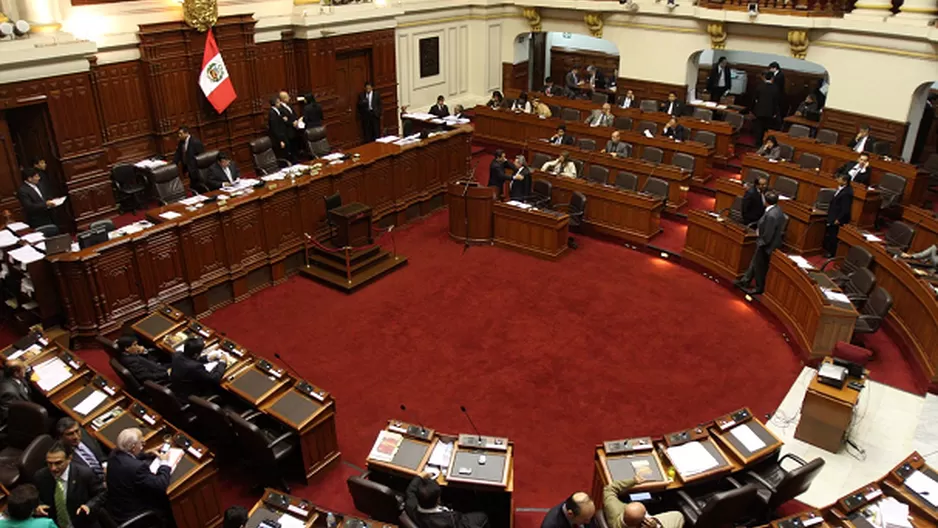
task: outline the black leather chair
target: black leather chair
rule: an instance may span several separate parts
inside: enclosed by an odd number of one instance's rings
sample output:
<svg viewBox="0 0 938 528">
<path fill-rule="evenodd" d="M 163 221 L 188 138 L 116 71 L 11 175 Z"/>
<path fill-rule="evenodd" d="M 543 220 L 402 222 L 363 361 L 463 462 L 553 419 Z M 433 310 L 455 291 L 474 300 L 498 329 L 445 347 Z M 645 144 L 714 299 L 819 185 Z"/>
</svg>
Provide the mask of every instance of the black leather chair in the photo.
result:
<svg viewBox="0 0 938 528">
<path fill-rule="evenodd" d="M 598 92 L 594 92 L 592 95 L 591 100 L 594 104 L 601 105 L 605 104 L 605 103 L 609 102 L 609 96 L 605 93 Z"/>
<path fill-rule="evenodd" d="M 340 193 L 337 192 L 333 194 L 323 197 L 326 214 L 326 220 L 325 220 L 330 231 L 329 239 L 332 240 L 334 235 L 335 226 L 329 215 L 329 211 L 342 206 L 342 201 Z"/>
<path fill-rule="evenodd" d="M 693 173 L 695 166 L 695 160 L 693 156 L 685 153 L 677 152 L 672 157 L 671 165 L 678 167 L 684 172 Z"/>
<path fill-rule="evenodd" d="M 650 121 L 641 121 L 638 125 L 636 132 L 641 133 L 639 134 L 644 134 L 645 130 L 647 130 L 651 133 L 656 135 L 658 128 L 658 124 Z"/>
<path fill-rule="evenodd" d="M 840 285 L 844 284 L 848 279 L 850 275 L 859 269 L 865 268 L 869 268 L 873 261 L 873 256 L 865 248 L 858 246 L 851 246 L 844 257 L 837 257 L 829 259 L 823 263 L 820 269 L 826 275 L 834 282 Z M 841 261 L 838 269 L 827 270 L 828 266 L 837 261 Z"/>
<path fill-rule="evenodd" d="M 215 402 L 193 395 L 188 397 L 189 403 L 189 410 L 195 417 L 194 425 L 200 433 L 202 438 L 216 451 L 227 452 L 232 448 L 230 440 L 235 435 L 225 410 Z"/>
<path fill-rule="evenodd" d="M 860 268 L 849 275 L 848 279 L 842 286 L 844 292 L 857 309 L 862 307 L 867 300 L 870 293 L 876 285 L 876 278 L 872 271 L 866 268 Z"/>
<path fill-rule="evenodd" d="M 616 116 L 614 119 L 614 128 L 621 130 L 631 130 L 633 122 L 631 118 L 627 116 Z"/>
<path fill-rule="evenodd" d="M 649 177 L 642 189 L 643 192 L 662 198 L 667 201 L 669 194 L 669 182 L 659 178 Z"/>
<path fill-rule="evenodd" d="M 712 132 L 703 130 L 698 130 L 693 135 L 693 140 L 704 144 L 711 148 L 716 148 L 716 134 Z"/>
<path fill-rule="evenodd" d="M 758 489 L 752 485 L 745 485 L 731 490 L 707 493 L 703 495 L 693 497 L 683 490 L 678 491 L 678 500 L 679 508 L 686 520 L 685 524 L 697 528 L 728 528 L 732 527 L 755 511 L 759 504 Z"/>
<path fill-rule="evenodd" d="M 118 362 L 117 359 L 112 357 L 109 361 L 109 364 L 123 384 L 126 390 L 139 399 L 149 400 L 144 388 L 128 369 Z"/>
<path fill-rule="evenodd" d="M 369 472 L 366 472 L 360 476 L 352 476 L 347 479 L 347 486 L 356 510 L 365 513 L 372 519 L 385 523 L 396 524 L 404 508 L 404 496 L 385 485 L 368 480 Z"/>
<path fill-rule="evenodd" d="M 549 203 L 551 199 L 552 187 L 552 183 L 546 180 L 538 179 L 533 182 L 532 187 L 532 194 L 528 201 L 528 202 L 536 207 L 542 207 Z"/>
<path fill-rule="evenodd" d="M 189 426 L 195 421 L 195 417 L 190 411 L 190 405 L 187 403 L 182 403 L 169 388 L 158 384 L 152 381 L 145 381 L 143 384 L 144 390 L 157 411 L 172 423 L 181 425 L 183 427 Z"/>
<path fill-rule="evenodd" d="M 118 164 L 111 168 L 111 179 L 113 188 L 117 197 L 118 203 L 122 205 L 129 202 L 131 211 L 135 213 L 137 209 L 144 207 L 144 196 L 146 191 L 147 185 L 146 181 L 141 177 L 135 166 L 128 164 Z"/>
<path fill-rule="evenodd" d="M 587 176 L 587 180 L 591 182 L 602 184 L 608 183 L 609 169 L 605 167 L 597 165 L 591 165 Z"/>
<path fill-rule="evenodd" d="M 724 117 L 724 121 L 730 123 L 733 128 L 736 132 L 740 131 L 745 123 L 745 118 L 743 115 L 736 112 L 726 112 Z"/>
<path fill-rule="evenodd" d="M 615 186 L 621 189 L 633 191 L 637 190 L 638 181 L 638 177 L 630 172 L 621 171 L 616 174 Z"/>
<path fill-rule="evenodd" d="M 819 129 L 816 136 L 817 143 L 836 145 L 839 139 L 839 134 L 835 131 L 828 129 Z"/>
<path fill-rule="evenodd" d="M 767 182 L 771 181 L 770 176 L 768 173 L 759 169 L 755 169 L 749 168 L 744 178 L 744 182 L 751 184 L 753 184 L 757 181 L 759 177 L 764 177 Z"/>
<path fill-rule="evenodd" d="M 276 173 L 281 169 L 292 165 L 289 161 L 281 158 L 277 158 L 272 147 L 272 140 L 268 137 L 263 137 L 252 140 L 249 144 L 252 154 L 252 158 L 256 174 L 260 176 Z"/>
<path fill-rule="evenodd" d="M 548 105 L 549 110 L 550 109 L 552 118 L 553 117 L 560 117 L 561 109 L 562 108 L 558 105 Z"/>
<path fill-rule="evenodd" d="M 874 143 L 872 149 L 871 149 L 874 154 L 881 156 L 890 156 L 891 154 L 892 146 L 890 142 L 883 140 L 879 140 Z"/>
<path fill-rule="evenodd" d="M 818 192 L 813 208 L 820 211 L 828 211 L 830 204 L 836 193 L 836 189 L 822 188 Z"/>
<path fill-rule="evenodd" d="M 0 452 L 0 483 L 9 489 L 20 481 L 20 463 L 22 455 L 35 439 L 49 431 L 49 416 L 45 408 L 36 403 L 17 401 L 9 405 L 6 430 L 6 445 Z"/>
<path fill-rule="evenodd" d="M 793 199 L 797 197 L 800 184 L 797 180 L 783 176 L 778 176 L 773 186 L 773 189 L 783 196 Z"/>
<path fill-rule="evenodd" d="M 565 121 L 580 121 L 580 113 L 578 110 L 571 108 L 563 108 L 560 114 L 560 118 Z"/>
<path fill-rule="evenodd" d="M 312 157 L 319 158 L 328 155 L 331 151 L 331 147 L 327 138 L 326 128 L 323 126 L 307 129 L 305 132 L 306 141 L 309 152 Z"/>
<path fill-rule="evenodd" d="M 804 125 L 798 124 L 792 124 L 790 127 L 788 132 L 790 136 L 795 137 L 800 137 L 807 138 L 811 136 L 811 131 L 812 129 Z"/>
<path fill-rule="evenodd" d="M 653 147 L 645 147 L 642 152 L 641 159 L 654 163 L 661 163 L 663 159 L 664 153 L 661 148 Z"/>
<path fill-rule="evenodd" d="M 695 119 L 707 121 L 713 121 L 713 111 L 709 109 L 703 108 L 694 108 L 692 116 Z"/>
<path fill-rule="evenodd" d="M 888 252 L 894 254 L 907 251 L 910 246 L 916 230 L 904 222 L 900 221 L 895 221 L 888 228 L 884 236 L 884 240 Z"/>
<path fill-rule="evenodd" d="M 534 153 L 532 161 L 532 168 L 539 170 L 543 167 L 543 165 L 552 160 L 547 154 L 541 153 Z"/>
<path fill-rule="evenodd" d="M 889 209 L 901 205 L 903 196 L 907 182 L 904 177 L 891 173 L 886 172 L 882 177 L 877 187 L 879 189 L 882 199 L 880 209 Z"/>
<path fill-rule="evenodd" d="M 59 234 L 60 234 L 60 230 L 57 225 L 51 224 L 47 224 L 38 227 L 34 230 L 43 234 L 45 238 L 50 238 Z"/>
<path fill-rule="evenodd" d="M 216 150 L 202 153 L 195 157 L 197 168 L 194 174 L 190 173 L 190 187 L 194 190 L 200 193 L 207 193 L 210 189 L 208 185 L 210 169 L 212 165 L 216 162 L 219 152 Z"/>
<path fill-rule="evenodd" d="M 569 160 L 573 163 L 576 169 L 576 177 L 580 178 L 584 177 L 584 173 L 583 168 L 584 164 L 582 160 L 574 159 Z"/>
<path fill-rule="evenodd" d="M 584 138 L 578 140 L 577 145 L 580 149 L 588 151 L 596 151 L 596 142 L 592 139 Z"/>
<path fill-rule="evenodd" d="M 179 176 L 177 165 L 171 164 L 166 164 L 152 170 L 150 174 L 154 197 L 158 200 L 161 205 L 165 205 L 176 202 L 186 196 L 186 190 Z"/>
<path fill-rule="evenodd" d="M 587 204 L 587 199 L 585 195 L 579 192 L 573 192 L 569 204 L 558 204 L 554 205 L 554 209 L 566 212 L 569 216 L 569 230 L 572 232 L 579 232 L 584 222 L 585 211 Z M 568 239 L 568 246 L 573 249 L 577 249 L 577 245 L 572 235 Z"/>
<path fill-rule="evenodd" d="M 93 222 L 89 224 L 89 230 L 102 229 L 107 233 L 114 231 L 116 227 L 113 221 L 109 219 L 104 219 Z"/>
<path fill-rule="evenodd" d="M 33 478 L 37 471 L 46 466 L 46 456 L 49 449 L 54 444 L 54 439 L 48 434 L 42 434 L 33 439 L 23 451 L 18 462 L 18 469 L 19 475 L 18 484 L 33 483 Z"/>
<path fill-rule="evenodd" d="M 780 159 L 787 161 L 792 161 L 794 154 L 794 149 L 789 145 L 779 143 L 780 153 Z"/>
<path fill-rule="evenodd" d="M 818 474 L 825 464 L 825 459 L 818 457 L 810 462 L 806 462 L 796 455 L 789 453 L 780 458 L 777 462 L 762 466 L 757 469 L 746 472 L 742 478 L 746 482 L 756 486 L 759 499 L 763 504 L 765 515 L 761 520 L 765 520 L 776 517 L 775 512 L 784 503 L 807 491 L 811 483 Z M 795 468 L 788 470 L 784 469 L 783 464 L 787 460 L 791 460 L 798 464 Z"/>
<path fill-rule="evenodd" d="M 893 303 L 893 299 L 890 293 L 881 287 L 877 287 L 870 295 L 866 303 L 860 311 L 860 315 L 857 319 L 853 335 L 854 339 L 859 335 L 866 334 L 872 334 L 879 330 L 892 307 Z"/>
<path fill-rule="evenodd" d="M 727 211 L 728 217 L 734 222 L 738 224 L 743 224 L 742 207 L 742 197 L 734 197 L 734 199 L 730 207 Z"/>
<path fill-rule="evenodd" d="M 659 106 L 657 100 L 641 100 L 639 107 L 641 111 L 646 112 L 657 112 Z"/>
<path fill-rule="evenodd" d="M 800 167 L 806 169 L 812 170 L 816 170 L 820 168 L 822 163 L 822 158 L 816 154 L 810 153 L 802 153 L 798 161 Z"/>
<path fill-rule="evenodd" d="M 264 415 L 257 413 L 243 417 L 229 409 L 226 413 L 234 431 L 239 450 L 243 454 L 241 458 L 252 471 L 259 477 L 256 481 L 259 486 L 269 485 L 280 488 L 289 493 L 290 488 L 286 481 L 285 474 L 280 468 L 281 463 L 289 458 L 296 450 L 296 435 L 290 431 L 281 433 L 272 429 L 261 428 L 251 420 L 263 419 Z"/>
</svg>

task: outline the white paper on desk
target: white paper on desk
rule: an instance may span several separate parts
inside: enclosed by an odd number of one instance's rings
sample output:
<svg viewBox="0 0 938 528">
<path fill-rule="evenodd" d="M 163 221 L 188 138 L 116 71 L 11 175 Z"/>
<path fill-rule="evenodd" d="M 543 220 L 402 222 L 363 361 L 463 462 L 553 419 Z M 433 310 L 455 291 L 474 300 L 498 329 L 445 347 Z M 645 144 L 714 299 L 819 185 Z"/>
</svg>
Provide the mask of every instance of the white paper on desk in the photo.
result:
<svg viewBox="0 0 938 528">
<path fill-rule="evenodd" d="M 9 247 L 16 244 L 20 239 L 8 230 L 4 229 L 0 231 L 0 248 L 4 248 Z"/>
<path fill-rule="evenodd" d="M 791 200 L 792 198 L 788 196 L 782 195 L 778 195 L 778 199 L 781 200 Z"/>
<path fill-rule="evenodd" d="M 29 264 L 43 259 L 45 255 L 31 246 L 24 246 L 9 252 L 10 257 L 15 261 L 24 264 Z"/>
<path fill-rule="evenodd" d="M 44 391 L 48 391 L 56 387 L 70 378 L 72 374 L 71 371 L 64 362 L 60 358 L 56 357 L 40 364 L 34 367 L 34 375 L 38 378 L 37 385 Z"/>
<path fill-rule="evenodd" d="M 84 417 L 96 408 L 105 400 L 107 396 L 103 391 L 95 390 L 78 404 L 74 408 L 73 410 Z"/>
<path fill-rule="evenodd" d="M 758 437 L 753 431 L 749 423 L 744 423 L 730 430 L 730 434 L 734 437 L 751 453 L 755 453 L 767 446 L 765 442 Z"/>
<path fill-rule="evenodd" d="M 332 153 L 322 157 L 322 159 L 329 161 L 337 160 L 342 158 L 344 154 L 337 152 L 336 153 Z"/>
<path fill-rule="evenodd" d="M 886 497 L 877 503 L 880 513 L 880 517 L 884 528 L 913 528 L 908 519 L 909 513 L 909 506 L 899 501 L 892 497 Z"/>
<path fill-rule="evenodd" d="M 667 453 L 675 468 L 682 477 L 686 477 L 705 472 L 718 466 L 718 462 L 706 449 L 699 441 L 694 441 L 679 446 L 669 447 Z"/>
<path fill-rule="evenodd" d="M 379 143 L 391 143 L 401 139 L 399 136 L 395 135 L 388 135 L 390 136 L 386 136 L 376 139 L 375 141 Z"/>
<path fill-rule="evenodd" d="M 208 197 L 201 195 L 196 195 L 189 198 L 183 199 L 178 202 L 182 204 L 188 206 L 194 205 L 204 201 L 208 199 Z"/>
<path fill-rule="evenodd" d="M 529 204 L 522 202 L 514 200 L 511 200 L 505 203 L 509 205 L 523 209 L 529 209 L 533 207 L 531 204 Z"/>
<path fill-rule="evenodd" d="M 910 489 L 930 503 L 932 507 L 938 507 L 938 482 L 921 472 L 917 470 L 906 479 L 905 483 Z"/>
<path fill-rule="evenodd" d="M 845 294 L 825 288 L 822 288 L 822 291 L 827 299 L 838 302 L 845 303 L 850 303 L 850 299 Z"/>
<path fill-rule="evenodd" d="M 451 456 L 453 449 L 453 443 L 447 443 L 440 441 L 436 445 L 431 454 L 428 465 L 444 468 L 442 467 L 448 467 L 450 462 Z"/>
<path fill-rule="evenodd" d="M 868 241 L 871 242 L 882 242 L 883 240 L 879 237 L 873 234 L 867 233 L 863 233 L 864 238 Z"/>
<path fill-rule="evenodd" d="M 51 201 L 53 205 L 53 207 L 57 207 L 62 205 L 66 200 L 68 196 L 61 196 L 63 197 L 53 198 Z"/>
<path fill-rule="evenodd" d="M 30 244 L 33 244 L 40 241 L 44 240 L 45 238 L 44 234 L 40 232 L 35 232 L 24 235 L 21 239 Z"/>
<path fill-rule="evenodd" d="M 183 457 L 185 453 L 181 448 L 170 448 L 168 455 L 168 459 L 166 463 L 170 468 L 170 473 L 173 473 L 179 462 Z M 151 463 L 149 469 L 152 474 L 156 474 L 163 463 L 161 459 L 157 457 Z"/>
<path fill-rule="evenodd" d="M 178 218 L 182 216 L 181 214 L 173 211 L 169 211 L 159 214 L 159 217 L 168 220 L 172 220 L 176 218 Z"/>
<path fill-rule="evenodd" d="M 278 520 L 280 528 L 305 528 L 305 521 L 291 515 L 287 514 L 283 514 Z"/>
<path fill-rule="evenodd" d="M 21 222 L 15 222 L 8 225 L 6 227 L 14 232 L 22 231 L 29 228 L 28 224 Z"/>
<path fill-rule="evenodd" d="M 210 361 L 212 362 L 205 363 L 204 366 L 206 371 L 211 372 L 212 372 L 217 365 L 219 361 Z"/>
<path fill-rule="evenodd" d="M 811 270 L 815 268 L 803 257 L 799 255 L 788 255 L 789 259 L 796 263 L 799 268 L 807 270 Z"/>
<path fill-rule="evenodd" d="M 644 135 L 648 138 L 652 138 L 653 136 L 653 134 L 647 129 L 644 130 Z"/>
</svg>

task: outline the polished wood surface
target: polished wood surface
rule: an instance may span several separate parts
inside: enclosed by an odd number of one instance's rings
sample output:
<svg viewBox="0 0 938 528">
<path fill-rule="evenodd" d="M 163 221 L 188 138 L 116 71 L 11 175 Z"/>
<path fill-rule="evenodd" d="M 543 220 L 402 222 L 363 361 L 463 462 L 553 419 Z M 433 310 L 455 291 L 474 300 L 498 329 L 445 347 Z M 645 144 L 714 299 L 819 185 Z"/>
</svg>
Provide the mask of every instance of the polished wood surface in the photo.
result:
<svg viewBox="0 0 938 528">
<path fill-rule="evenodd" d="M 938 524 L 938 507 L 934 506 L 912 491 L 905 484 L 906 479 L 915 471 L 919 471 L 934 479 L 936 475 L 935 469 L 928 465 L 918 452 L 913 452 L 889 472 L 882 481 L 883 489 L 889 494 L 910 505 L 913 521 L 931 522 L 933 525 Z"/>
<path fill-rule="evenodd" d="M 748 267 L 756 247 L 756 232 L 732 221 L 727 217 L 700 210 L 690 210 L 687 215 L 688 226 L 682 258 L 686 259 L 714 272 L 725 279 L 734 280 L 739 279 Z"/>
<path fill-rule="evenodd" d="M 938 510 L 924 503 L 910 492 L 903 484 L 904 478 L 899 475 L 900 470 L 920 470 L 935 477 L 935 470 L 926 464 L 918 452 L 914 452 L 884 476 L 852 491 L 823 509 L 825 519 L 835 522 L 845 528 L 858 528 L 850 518 L 855 515 L 864 515 L 867 509 L 886 497 L 891 497 L 909 506 L 909 521 L 913 528 L 935 528 L 938 524 Z"/>
<path fill-rule="evenodd" d="M 850 342 L 858 313 L 849 302 L 845 305 L 828 300 L 821 290 L 821 285 L 815 280 L 821 280 L 816 273 L 812 275 L 798 267 L 797 264 L 780 251 L 776 251 L 772 254 L 766 281 L 765 291 L 761 298 L 766 307 L 790 330 L 793 340 L 799 348 L 813 358 L 829 355 L 837 341 Z M 823 286 L 834 290 L 838 289 L 832 282 Z"/>
<path fill-rule="evenodd" d="M 861 125 L 870 126 L 872 136 L 878 141 L 888 141 L 891 146 L 891 157 L 898 159 L 902 153 L 908 127 L 908 123 L 904 121 L 896 121 L 868 115 L 851 112 L 834 108 L 825 107 L 821 115 L 820 128 L 825 128 L 838 132 L 838 144 L 847 145 L 851 139 L 855 137 Z"/>
<path fill-rule="evenodd" d="M 486 186 L 480 186 L 476 183 L 450 182 L 447 188 L 447 201 L 449 216 L 449 233 L 451 238 L 461 241 L 465 241 L 468 235 L 469 242 L 491 242 L 493 235 L 493 214 L 492 210 L 495 199 L 495 188 Z"/>
<path fill-rule="evenodd" d="M 926 380 L 932 391 L 938 387 L 938 300 L 935 288 L 913 271 L 914 269 L 901 260 L 894 259 L 885 249 L 881 243 L 866 241 L 862 232 L 850 226 L 840 229 L 839 238 L 841 243 L 838 249 L 838 254 L 844 254 L 850 246 L 861 246 L 874 256 L 874 263 L 871 267 L 877 280 L 877 285 L 886 289 L 891 295 L 894 302 L 885 324 L 892 329 L 905 349 L 911 352 L 916 369 Z"/>
<path fill-rule="evenodd" d="M 178 203 L 148 211 L 147 217 L 157 224 L 136 234 L 119 238 L 80 251 L 51 257 L 66 317 L 65 327 L 75 336 L 88 338 L 116 330 L 125 322 L 143 315 L 164 303 L 185 303 L 188 312 L 200 316 L 218 307 L 244 299 L 258 289 L 281 282 L 303 264 L 304 235 L 323 237 L 328 233 L 323 197 L 338 192 L 345 203 L 360 202 L 372 207 L 374 220 L 399 225 L 443 205 L 446 186 L 466 174 L 469 165 L 471 133 L 468 127 L 462 127 L 406 147 L 374 143 L 350 149 L 349 154 L 360 154 L 360 160 L 325 166 L 317 175 L 271 182 L 264 187 L 226 201 L 191 208 Z M 181 215 L 170 221 L 159 215 L 169 212 Z"/>
<path fill-rule="evenodd" d="M 493 207 L 494 242 L 496 246 L 503 247 L 551 260 L 559 259 L 567 250 L 569 216 L 567 214 L 535 209 L 525 209 L 497 201 Z"/>
<path fill-rule="evenodd" d="M 819 382 L 819 376 L 815 375 L 808 386 L 801 409 L 801 417 L 795 432 L 795 438 L 834 453 L 838 452 L 853 418 L 854 409 L 859 399 L 860 392 L 849 387 L 846 384 L 852 381 L 863 382 L 864 378 L 847 377 L 845 385 L 840 388 Z M 832 358 L 825 358 L 824 363 L 833 363 Z"/>
<path fill-rule="evenodd" d="M 907 206 L 903 208 L 903 221 L 910 225 L 915 231 L 910 250 L 913 253 L 922 251 L 933 245 L 938 244 L 938 216 L 933 210 L 915 206 Z"/>
<path fill-rule="evenodd" d="M 397 525 L 380 522 L 354 515 L 338 512 L 318 506 L 305 499 L 300 498 L 275 489 L 267 488 L 263 492 L 261 497 L 249 510 L 249 517 L 248 526 L 255 526 L 263 520 L 269 520 L 276 521 L 284 516 L 302 524 L 306 528 L 311 528 L 315 526 L 326 526 L 326 519 L 330 513 L 336 518 L 336 528 L 351 528 L 357 526 L 363 526 L 369 528 L 395 528 Z"/>
</svg>

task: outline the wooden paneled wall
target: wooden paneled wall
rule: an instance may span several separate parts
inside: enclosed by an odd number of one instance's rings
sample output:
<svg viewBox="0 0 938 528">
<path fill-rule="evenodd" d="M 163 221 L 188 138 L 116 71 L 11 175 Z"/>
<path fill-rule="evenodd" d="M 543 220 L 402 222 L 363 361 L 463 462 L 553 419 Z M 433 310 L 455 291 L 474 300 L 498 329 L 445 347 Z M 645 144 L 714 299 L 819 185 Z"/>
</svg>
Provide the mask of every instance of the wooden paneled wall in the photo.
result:
<svg viewBox="0 0 938 528">
<path fill-rule="evenodd" d="M 555 83 L 563 84 L 566 73 L 575 66 L 585 69 L 588 65 L 593 65 L 600 69 L 606 77 L 611 76 L 619 67 L 619 56 L 604 53 L 560 47 L 551 47 L 550 53 L 551 59 L 549 67 L 549 72 Z"/>
<path fill-rule="evenodd" d="M 624 95 L 628 89 L 631 89 L 639 100 L 649 99 L 659 101 L 666 101 L 670 92 L 672 91 L 676 92 L 677 98 L 682 101 L 686 99 L 686 87 L 682 85 L 672 84 L 629 78 L 620 77 L 617 82 L 617 95 Z"/>
<path fill-rule="evenodd" d="M 818 83 L 824 79 L 824 75 L 788 70 L 783 70 L 785 76 L 787 112 L 792 113 Z M 768 68 L 765 64 L 755 65 L 751 64 L 731 63 L 730 68 L 746 71 L 748 80 L 746 94 L 736 95 L 736 103 L 746 106 L 750 105 L 754 98 L 756 89 L 762 80 L 762 76 Z M 706 89 L 706 81 L 710 73 L 711 65 L 701 65 L 698 74 L 696 90 L 697 95 L 701 99 Z"/>
<path fill-rule="evenodd" d="M 529 61 L 526 61 L 516 64 L 509 62 L 503 62 L 503 72 L 502 77 L 504 90 L 513 89 L 527 91 L 528 87 L 529 67 Z"/>
<path fill-rule="evenodd" d="M 830 129 L 839 133 L 839 143 L 846 144 L 856 135 L 859 127 L 864 124 L 869 125 L 871 129 L 871 135 L 878 141 L 889 141 L 891 145 L 891 152 L 893 157 L 900 157 L 907 131 L 908 123 L 888 120 L 831 108 L 825 108 L 821 118 L 820 127 Z"/>
<path fill-rule="evenodd" d="M 361 54 L 384 105 L 383 127 L 396 133 L 398 108 L 394 37 L 393 29 L 312 40 L 297 39 L 292 32 L 283 32 L 282 39 L 258 44 L 254 41 L 255 21 L 250 14 L 220 17 L 213 31 L 239 98 L 222 114 L 217 114 L 198 87 L 205 35 L 180 22 L 140 25 L 140 60 L 101 65 L 91 56 L 89 72 L 0 85 L 0 208 L 9 209 L 19 218 L 19 205 L 14 192 L 23 182 L 3 110 L 30 105 L 46 105 L 54 136 L 56 159 L 50 160 L 50 173 L 60 174 L 69 195 L 68 204 L 79 228 L 116 213 L 109 168 L 119 162 L 133 162 L 157 154 L 172 156 L 176 146 L 176 129 L 187 124 L 209 149 L 228 150 L 239 164 L 251 167 L 250 140 L 267 134 L 268 98 L 285 89 L 294 96 L 312 91 L 323 106 L 329 139 L 334 146 L 349 147 L 360 144 L 361 132 L 354 112 L 355 96 L 364 86 L 341 86 L 336 76 L 336 58 L 346 54 Z"/>
</svg>

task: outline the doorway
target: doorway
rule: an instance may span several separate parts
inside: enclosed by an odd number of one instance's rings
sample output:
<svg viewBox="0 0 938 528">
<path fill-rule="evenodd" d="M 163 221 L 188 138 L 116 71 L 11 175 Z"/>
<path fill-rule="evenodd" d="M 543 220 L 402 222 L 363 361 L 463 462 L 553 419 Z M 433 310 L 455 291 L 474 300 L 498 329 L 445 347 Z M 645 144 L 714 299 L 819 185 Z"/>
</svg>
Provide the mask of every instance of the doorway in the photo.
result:
<svg viewBox="0 0 938 528">
<path fill-rule="evenodd" d="M 334 128 L 334 141 L 338 146 L 349 147 L 361 144 L 364 140 L 359 119 L 357 107 L 358 96 L 364 89 L 365 81 L 372 81 L 372 59 L 370 50 L 357 50 L 336 55 L 336 89 L 337 95 L 336 110 L 340 117 Z"/>
</svg>

